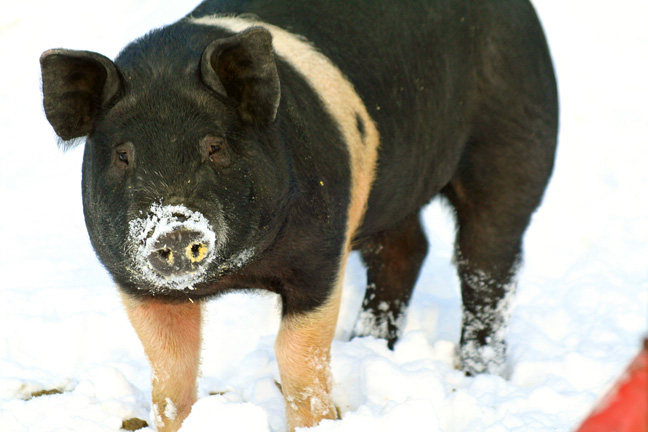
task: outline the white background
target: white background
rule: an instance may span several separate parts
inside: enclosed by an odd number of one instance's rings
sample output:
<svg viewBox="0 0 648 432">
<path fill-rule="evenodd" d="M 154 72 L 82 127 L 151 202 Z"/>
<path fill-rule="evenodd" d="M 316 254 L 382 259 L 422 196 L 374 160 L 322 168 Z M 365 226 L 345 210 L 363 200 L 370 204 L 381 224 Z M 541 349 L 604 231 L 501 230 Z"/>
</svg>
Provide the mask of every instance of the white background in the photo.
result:
<svg viewBox="0 0 648 432">
<path fill-rule="evenodd" d="M 493 376 L 465 377 L 452 366 L 460 324 L 458 282 L 450 262 L 454 227 L 448 210 L 435 202 L 424 213 L 431 249 L 414 297 L 405 334 L 393 353 L 386 349 L 384 341 L 369 339 L 346 341 L 363 296 L 364 274 L 356 256 L 349 266 L 342 314 L 333 348 L 334 399 L 343 415 L 342 421 L 322 423 L 317 431 L 570 431 L 635 354 L 648 327 L 648 154 L 647 119 L 648 3 L 644 0 L 538 0 L 534 1 L 547 33 L 557 72 L 561 102 L 561 130 L 556 169 L 545 199 L 527 235 L 525 261 L 509 335 L 511 373 L 507 380 Z M 123 419 L 135 416 L 147 419 L 150 408 L 150 371 L 141 347 L 122 310 L 113 283 L 92 254 L 82 217 L 80 185 L 82 146 L 65 154 L 57 150 L 56 139 L 42 112 L 38 57 L 47 48 L 61 47 L 97 51 L 113 58 L 126 43 L 152 28 L 175 21 L 194 7 L 197 1 L 129 1 L 27 0 L 0 4 L 0 431 L 118 431 Z M 281 431 L 285 426 L 282 398 L 274 382 L 278 376 L 272 348 L 278 321 L 275 297 L 236 294 L 211 302 L 206 323 L 200 397 L 183 430 Z M 33 392 L 56 387 L 64 393 L 27 400 Z"/>
</svg>

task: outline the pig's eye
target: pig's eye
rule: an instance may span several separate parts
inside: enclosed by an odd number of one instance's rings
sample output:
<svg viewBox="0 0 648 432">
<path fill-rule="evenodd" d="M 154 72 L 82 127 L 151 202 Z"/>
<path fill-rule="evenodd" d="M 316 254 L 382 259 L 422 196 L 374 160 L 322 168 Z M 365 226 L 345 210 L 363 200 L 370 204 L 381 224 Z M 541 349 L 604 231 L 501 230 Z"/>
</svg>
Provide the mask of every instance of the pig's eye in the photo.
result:
<svg viewBox="0 0 648 432">
<path fill-rule="evenodd" d="M 222 144 L 218 142 L 210 144 L 208 151 L 209 153 L 209 158 L 213 160 L 222 149 Z"/>
<path fill-rule="evenodd" d="M 130 141 L 125 143 L 121 144 L 115 148 L 114 163 L 118 166 L 124 168 L 131 166 L 133 162 L 134 152 L 134 146 Z"/>
<path fill-rule="evenodd" d="M 201 152 L 204 160 L 208 160 L 214 164 L 223 167 L 230 165 L 230 155 L 225 141 L 223 138 L 212 135 L 207 135 L 201 139 Z"/>
<path fill-rule="evenodd" d="M 122 162 L 126 164 L 126 166 L 129 162 L 128 152 L 127 154 L 127 152 L 122 150 L 123 151 L 117 151 L 117 156 L 120 162 Z"/>
</svg>

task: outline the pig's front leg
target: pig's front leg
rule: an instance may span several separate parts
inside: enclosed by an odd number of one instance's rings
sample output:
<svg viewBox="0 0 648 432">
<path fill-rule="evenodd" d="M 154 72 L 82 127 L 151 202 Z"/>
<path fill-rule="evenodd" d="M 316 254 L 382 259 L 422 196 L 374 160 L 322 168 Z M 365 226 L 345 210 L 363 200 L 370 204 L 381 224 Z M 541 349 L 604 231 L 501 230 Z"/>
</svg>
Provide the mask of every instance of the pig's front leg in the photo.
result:
<svg viewBox="0 0 648 432">
<path fill-rule="evenodd" d="M 275 350 L 279 368 L 284 399 L 286 406 L 287 429 L 291 432 L 298 427 L 310 427 L 316 425 L 323 419 L 337 419 L 337 411 L 331 399 L 330 350 L 330 346 L 334 336 L 339 307 L 339 289 L 336 289 L 331 298 L 323 305 L 313 311 L 299 314 L 287 315 L 283 317 L 275 345 Z"/>
<path fill-rule="evenodd" d="M 129 318 L 141 341 L 152 368 L 152 416 L 159 432 L 174 432 L 179 429 L 183 421 L 188 415 L 197 397 L 196 382 L 199 366 L 201 339 L 201 305 L 197 303 L 188 303 L 176 304 L 147 299 L 141 300 L 126 295 L 122 296 Z"/>
</svg>

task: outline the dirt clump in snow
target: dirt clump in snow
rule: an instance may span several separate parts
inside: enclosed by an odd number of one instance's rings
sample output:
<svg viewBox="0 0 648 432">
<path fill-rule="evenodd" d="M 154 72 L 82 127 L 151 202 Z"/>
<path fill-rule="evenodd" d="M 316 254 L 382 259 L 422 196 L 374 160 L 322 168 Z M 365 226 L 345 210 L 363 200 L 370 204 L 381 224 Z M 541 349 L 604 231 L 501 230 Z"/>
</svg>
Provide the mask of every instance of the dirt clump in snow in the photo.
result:
<svg viewBox="0 0 648 432">
<path fill-rule="evenodd" d="M 129 418 L 131 419 L 124 420 L 122 423 L 121 429 L 124 430 L 130 431 L 134 431 L 148 427 L 148 423 L 145 421 L 141 419 L 137 418 Z"/>
</svg>

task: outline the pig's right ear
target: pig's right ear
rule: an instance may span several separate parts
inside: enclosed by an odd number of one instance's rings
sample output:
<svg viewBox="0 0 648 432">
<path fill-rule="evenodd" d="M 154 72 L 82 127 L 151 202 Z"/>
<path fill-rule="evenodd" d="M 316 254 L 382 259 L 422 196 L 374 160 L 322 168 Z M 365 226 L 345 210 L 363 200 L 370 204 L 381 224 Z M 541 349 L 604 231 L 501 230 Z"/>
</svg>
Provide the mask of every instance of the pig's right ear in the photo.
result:
<svg viewBox="0 0 648 432">
<path fill-rule="evenodd" d="M 43 91 L 43 103 L 46 116 L 58 136 L 65 140 L 70 140 L 88 135 L 92 130 L 96 116 L 100 108 L 108 103 L 119 93 L 122 86 L 121 77 L 114 63 L 105 56 L 93 52 L 59 49 L 45 51 L 40 57 Z"/>
<path fill-rule="evenodd" d="M 260 125 L 267 125 L 274 121 L 279 104 L 280 96 L 280 86 L 272 42 L 272 37 L 269 31 L 262 27 L 252 27 L 231 37 L 217 40 L 208 45 L 202 54 L 201 67 L 201 75 L 203 82 L 213 90 L 234 100 L 238 105 L 239 114 L 247 122 Z"/>
</svg>

